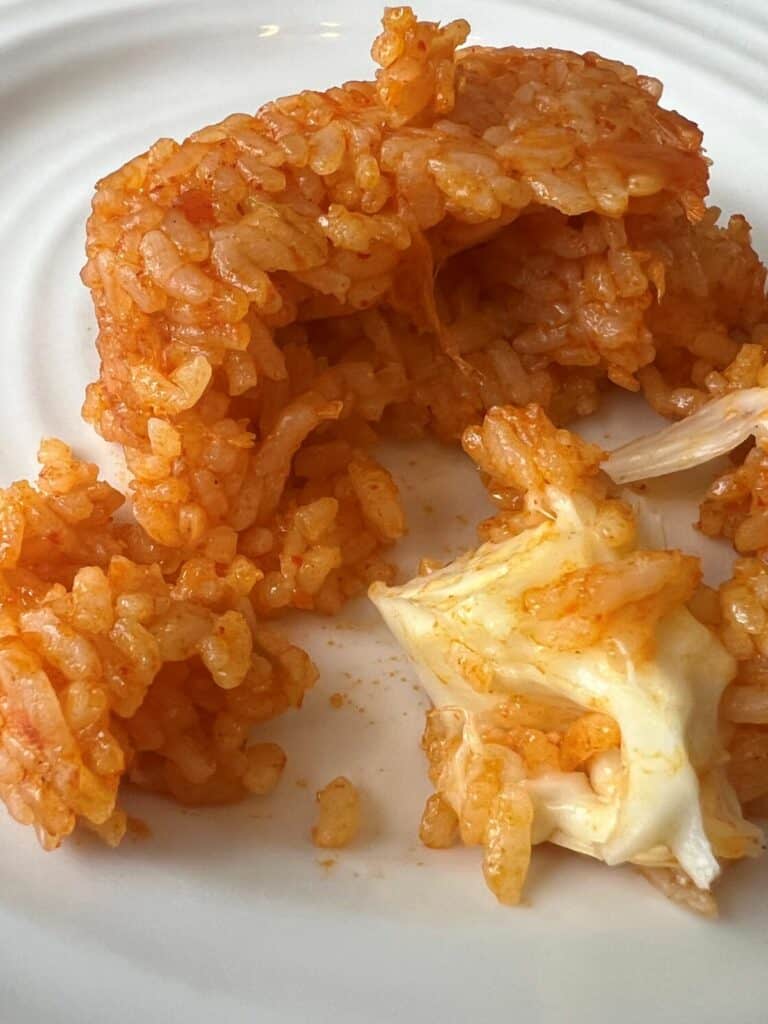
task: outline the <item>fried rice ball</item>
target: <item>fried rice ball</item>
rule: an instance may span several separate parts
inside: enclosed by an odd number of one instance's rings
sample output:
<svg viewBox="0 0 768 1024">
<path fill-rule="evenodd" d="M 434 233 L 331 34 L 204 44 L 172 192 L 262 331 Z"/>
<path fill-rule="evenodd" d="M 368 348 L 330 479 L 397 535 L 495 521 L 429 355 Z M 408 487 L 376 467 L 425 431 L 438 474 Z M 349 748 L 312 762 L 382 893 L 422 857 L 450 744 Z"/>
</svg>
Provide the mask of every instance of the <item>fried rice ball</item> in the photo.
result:
<svg viewBox="0 0 768 1024">
<path fill-rule="evenodd" d="M 306 590 L 291 578 L 291 559 L 279 545 L 296 491 L 293 464 L 306 444 L 363 449 L 393 422 L 401 436 L 429 429 L 453 440 L 502 392 L 524 391 L 545 404 L 563 387 L 563 413 L 593 408 L 596 373 L 635 387 L 633 373 L 654 356 L 642 311 L 652 300 L 654 257 L 632 251 L 620 224 L 623 215 L 672 203 L 685 221 L 702 218 L 708 178 L 698 127 L 660 106 L 661 83 L 597 55 L 540 49 L 461 47 L 470 27 L 462 20 L 442 26 L 421 21 L 406 7 L 388 9 L 372 52 L 379 67 L 375 80 L 284 98 L 195 133 L 181 144 L 165 139 L 100 182 L 94 196 L 83 279 L 91 290 L 99 324 L 100 378 L 89 388 L 84 413 L 105 438 L 122 443 L 132 475 L 136 517 L 152 538 L 171 549 L 198 550 L 222 525 L 237 532 L 268 531 L 277 539 L 269 554 L 275 608 L 308 605 Z M 451 308 L 452 258 L 501 234 L 509 225 L 518 269 L 531 253 L 543 266 L 541 282 L 519 270 L 468 308 Z M 367 520 L 377 546 L 348 574 L 343 539 L 325 544 L 334 593 L 354 592 L 356 579 L 390 571 L 378 551 L 394 538 Z M 551 318 L 564 288 L 573 304 L 574 336 Z M 473 318 L 495 329 L 480 333 L 471 352 L 464 339 Z M 530 310 L 549 287 L 543 324 L 529 324 Z M 326 529 L 346 536 L 342 501 Z M 359 494 L 353 473 L 341 488 Z M 323 497 L 334 497 L 338 484 L 327 482 Z M 614 283 L 595 263 L 609 262 Z M 583 287 L 572 286 L 572 274 L 586 278 Z M 324 592 L 319 607 L 338 604 Z M 615 337 L 596 340 L 610 326 Z M 260 587 L 260 605 L 272 601 Z"/>
</svg>

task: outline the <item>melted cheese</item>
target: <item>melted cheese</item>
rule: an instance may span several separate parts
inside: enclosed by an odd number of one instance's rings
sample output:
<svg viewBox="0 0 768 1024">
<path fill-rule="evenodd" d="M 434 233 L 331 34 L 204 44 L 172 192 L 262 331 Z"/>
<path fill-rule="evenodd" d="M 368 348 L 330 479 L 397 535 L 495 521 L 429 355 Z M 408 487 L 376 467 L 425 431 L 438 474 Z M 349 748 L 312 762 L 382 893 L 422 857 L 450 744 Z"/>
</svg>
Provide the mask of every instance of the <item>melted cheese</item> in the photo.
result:
<svg viewBox="0 0 768 1024">
<path fill-rule="evenodd" d="M 704 828 L 698 776 L 723 762 L 716 715 L 722 691 L 735 673 L 735 664 L 718 639 L 682 606 L 665 616 L 657 626 L 655 658 L 636 664 L 628 657 L 617 659 L 615 644 L 599 643 L 580 651 L 554 650 L 535 641 L 523 627 L 520 598 L 528 588 L 548 586 L 566 572 L 617 559 L 619 555 L 604 542 L 594 527 L 595 509 L 589 504 L 553 495 L 556 517 L 505 542 L 486 544 L 443 569 L 396 588 L 374 583 L 369 594 L 392 632 L 413 661 L 423 685 L 436 707 L 458 707 L 465 716 L 465 744 L 475 747 L 480 741 L 471 723 L 474 715 L 517 693 L 566 701 L 613 716 L 620 726 L 622 738 L 620 765 L 613 764 L 610 784 L 599 785 L 599 767 L 593 786 L 585 773 L 555 773 L 525 781 L 534 805 L 534 841 L 552 841 L 614 864 L 629 861 L 648 865 L 679 863 L 699 887 L 708 887 L 720 870 Z M 458 809 L 463 785 L 458 757 L 448 797 Z"/>
</svg>

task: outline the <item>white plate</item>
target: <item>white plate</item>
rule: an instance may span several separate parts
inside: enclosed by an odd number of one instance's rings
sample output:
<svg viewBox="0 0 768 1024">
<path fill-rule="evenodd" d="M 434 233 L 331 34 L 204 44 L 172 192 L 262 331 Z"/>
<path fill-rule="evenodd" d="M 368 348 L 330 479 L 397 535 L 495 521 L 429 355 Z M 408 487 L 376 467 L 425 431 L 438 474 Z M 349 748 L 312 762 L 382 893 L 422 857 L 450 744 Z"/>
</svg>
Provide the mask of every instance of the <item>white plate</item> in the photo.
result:
<svg viewBox="0 0 768 1024">
<path fill-rule="evenodd" d="M 316 657 L 324 676 L 301 712 L 265 728 L 290 754 L 287 774 L 273 798 L 224 810 L 190 812 L 147 798 L 131 797 L 131 809 L 150 822 L 152 839 L 126 842 L 116 853 L 79 838 L 52 856 L 40 852 L 31 833 L 0 818 L 0 1018 L 1 1024 L 149 1022 L 360 1022 L 440 1020 L 596 1021 L 763 1022 L 768 1016 L 768 973 L 765 969 L 768 863 L 738 865 L 721 886 L 722 919 L 714 926 L 677 911 L 629 871 L 606 868 L 555 850 L 537 849 L 529 883 L 530 907 L 514 911 L 499 908 L 485 889 L 474 850 L 433 853 L 418 847 L 415 828 L 427 786 L 418 744 L 423 706 L 406 667 L 363 602 L 335 622 L 295 621 L 291 627 Z M 381 10 L 368 0 L 151 3 L 144 0 L 0 0 L 0 473 L 2 481 L 31 472 L 40 435 L 59 434 L 109 468 L 112 455 L 78 419 L 83 386 L 96 372 L 93 316 L 78 275 L 91 183 L 162 135 L 182 136 L 198 126 L 304 86 L 322 86 L 371 71 L 367 53 Z M 630 62 L 666 81 L 666 101 L 703 125 L 713 168 L 713 199 L 729 210 L 745 210 L 755 223 L 757 243 L 768 253 L 768 210 L 763 201 L 768 77 L 763 69 L 768 26 L 761 2 L 669 4 L 661 0 L 429 2 L 419 12 L 443 18 L 470 15 L 476 41 L 594 49 Z M 397 468 L 411 512 L 412 531 L 399 556 L 409 571 L 420 553 L 442 554 L 472 537 L 470 525 L 485 509 L 475 476 L 461 456 L 428 449 L 386 454 Z M 365 792 L 365 835 L 328 866 L 308 842 L 315 788 L 340 772 L 349 774 Z M 601 415 L 591 434 L 615 442 L 638 431 L 650 415 L 636 404 Z M 688 526 L 691 510 L 672 497 L 675 539 L 701 545 Z M 724 549 L 714 544 L 705 551 L 714 577 L 723 572 Z M 327 697 L 336 690 L 349 694 L 342 710 L 332 710 Z"/>
</svg>

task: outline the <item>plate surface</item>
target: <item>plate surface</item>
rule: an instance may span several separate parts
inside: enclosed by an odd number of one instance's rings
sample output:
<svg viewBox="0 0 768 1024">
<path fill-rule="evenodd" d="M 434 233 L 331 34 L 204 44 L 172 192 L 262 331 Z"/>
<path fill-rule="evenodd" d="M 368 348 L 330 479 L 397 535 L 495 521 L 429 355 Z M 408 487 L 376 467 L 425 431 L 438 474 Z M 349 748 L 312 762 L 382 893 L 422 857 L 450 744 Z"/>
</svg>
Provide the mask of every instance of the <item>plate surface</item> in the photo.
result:
<svg viewBox="0 0 768 1024">
<path fill-rule="evenodd" d="M 528 1024 L 546 1021 L 764 1022 L 768 1017 L 768 861 L 735 867 L 720 888 L 722 919 L 713 925 L 679 912 L 628 870 L 611 870 L 558 850 L 537 849 L 528 887 L 530 906 L 514 911 L 500 909 L 483 886 L 476 850 L 433 853 L 417 846 L 416 828 L 427 785 L 418 743 L 424 707 L 409 671 L 370 607 L 361 601 L 333 623 L 296 618 L 289 627 L 316 658 L 323 676 L 301 712 L 264 728 L 289 754 L 287 773 L 273 797 L 224 810 L 189 812 L 148 798 L 130 797 L 130 810 L 150 823 L 152 837 L 111 851 L 81 837 L 53 855 L 40 852 L 31 833 L 0 817 L 0 1018 L 3 1024 L 162 1022 L 269 1022 L 488 1021 L 507 1016 Z M 92 182 L 163 135 L 180 137 L 235 110 L 251 110 L 273 96 L 370 74 L 368 50 L 381 10 L 369 0 L 162 3 L 145 0 L 0 0 L 0 481 L 34 473 L 34 454 L 41 435 L 60 435 L 115 474 L 116 458 L 78 418 L 83 387 L 96 374 L 95 328 L 88 295 L 78 280 Z M 764 201 L 768 20 L 759 0 L 667 4 L 659 0 L 532 0 L 528 3 L 425 1 L 417 11 L 431 17 L 471 16 L 474 42 L 594 49 L 638 66 L 666 82 L 666 102 L 702 124 L 713 165 L 713 199 L 727 211 L 744 210 L 754 223 L 757 246 L 768 255 L 768 209 Z M 487 509 L 474 473 L 461 455 L 428 446 L 385 452 L 403 487 L 412 530 L 398 553 L 404 571 L 412 572 L 420 555 L 444 556 L 472 540 L 471 526 Z M 326 859 L 308 841 L 315 789 L 342 772 L 354 779 L 365 793 L 365 832 L 355 847 Z M 703 553 L 713 580 L 727 571 L 728 551 L 693 534 L 689 493 L 706 479 L 699 474 L 653 497 L 667 513 L 671 541 Z M 608 446 L 648 429 L 654 418 L 640 403 L 614 403 L 584 429 Z M 327 700 L 337 690 L 348 696 L 338 711 Z"/>
</svg>

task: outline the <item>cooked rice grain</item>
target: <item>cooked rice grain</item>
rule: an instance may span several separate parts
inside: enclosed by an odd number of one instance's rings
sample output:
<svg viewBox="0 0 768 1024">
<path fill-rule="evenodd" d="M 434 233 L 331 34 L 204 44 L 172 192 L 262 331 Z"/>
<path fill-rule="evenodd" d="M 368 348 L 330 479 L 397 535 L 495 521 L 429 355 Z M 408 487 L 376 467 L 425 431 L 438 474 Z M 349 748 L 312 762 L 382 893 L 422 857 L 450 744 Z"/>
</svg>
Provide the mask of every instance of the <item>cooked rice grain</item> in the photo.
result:
<svg viewBox="0 0 768 1024">
<path fill-rule="evenodd" d="M 114 845 L 125 830 L 125 817 L 116 805 L 121 778 L 169 793 L 186 802 L 218 802 L 269 789 L 279 774 L 282 754 L 270 745 L 249 746 L 249 727 L 299 703 L 317 674 L 307 656 L 258 623 L 247 596 L 261 574 L 245 556 L 235 556 L 224 567 L 202 554 L 184 562 L 171 583 L 156 564 L 142 565 L 125 556 L 136 528 L 118 526 L 111 518 L 122 500 L 110 486 L 97 480 L 96 467 L 77 461 L 62 442 L 46 441 L 41 447 L 42 468 L 37 489 L 18 483 L 0 494 L 3 562 L 0 571 L 0 795 L 17 821 L 34 825 L 44 848 L 54 848 L 82 818 Z"/>
<path fill-rule="evenodd" d="M 622 503 L 606 501 L 596 450 L 552 426 L 542 408 L 559 424 L 594 411 L 607 381 L 638 390 L 664 415 L 686 415 L 713 394 L 765 381 L 766 278 L 742 216 L 718 228 L 718 209 L 706 209 L 707 167 L 697 126 L 660 106 L 661 83 L 593 53 L 462 46 L 468 24 L 420 22 L 404 7 L 387 9 L 374 49 L 376 80 L 287 97 L 201 130 L 180 144 L 166 138 L 97 184 L 82 277 L 92 293 L 99 325 L 100 377 L 89 389 L 83 412 L 104 437 L 124 446 L 137 524 L 114 522 L 122 498 L 59 441 L 43 442 L 39 487 L 16 483 L 0 499 L 0 793 L 17 819 L 35 825 L 44 845 L 55 846 L 81 819 L 114 843 L 126 826 L 116 802 L 121 777 L 188 802 L 216 802 L 270 789 L 279 776 L 284 755 L 271 744 L 248 745 L 248 727 L 300 702 L 316 673 L 309 659 L 259 622 L 290 607 L 333 613 L 375 579 L 392 580 L 386 549 L 406 530 L 396 485 L 370 453 L 381 434 L 460 440 L 479 463 L 500 511 L 482 532 L 497 539 L 537 521 L 548 483 L 600 498 L 605 536 L 618 548 L 628 541 L 632 521 Z M 740 553 L 754 555 L 721 592 L 716 615 L 742 670 L 727 705 L 736 720 L 732 772 L 745 792 L 764 793 L 760 724 L 765 640 L 762 553 L 768 549 L 761 449 L 714 485 L 701 510 L 704 532 L 732 537 Z M 523 772 L 597 749 L 614 734 L 564 716 L 549 728 L 521 698 L 493 725 Z M 473 800 L 458 817 L 465 841 L 495 836 L 485 865 L 501 898 L 515 900 L 524 844 L 511 838 L 512 809 L 494 804 L 493 765 L 477 765 Z M 624 565 L 641 583 L 633 614 L 685 565 Z M 444 722 L 428 741 L 434 783 L 456 737 Z M 355 820 L 353 786 L 337 779 L 319 802 L 333 814 L 337 795 Z M 424 827 L 440 846 L 453 827 L 434 802 Z M 550 606 L 542 626 L 563 629 L 562 615 Z"/>
<path fill-rule="evenodd" d="M 340 848 L 349 845 L 358 834 L 361 819 L 360 798 L 357 788 L 345 776 L 340 776 L 328 783 L 324 788 L 317 792 L 318 814 L 316 823 L 312 830 L 312 840 L 315 845 L 322 848 Z"/>
</svg>

